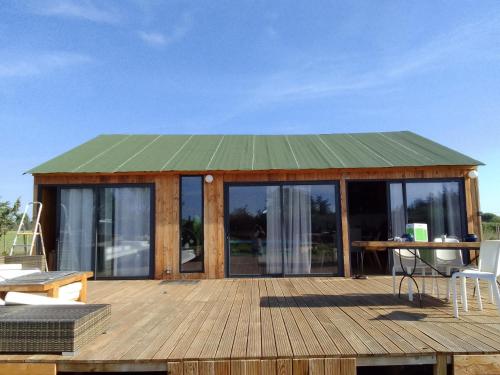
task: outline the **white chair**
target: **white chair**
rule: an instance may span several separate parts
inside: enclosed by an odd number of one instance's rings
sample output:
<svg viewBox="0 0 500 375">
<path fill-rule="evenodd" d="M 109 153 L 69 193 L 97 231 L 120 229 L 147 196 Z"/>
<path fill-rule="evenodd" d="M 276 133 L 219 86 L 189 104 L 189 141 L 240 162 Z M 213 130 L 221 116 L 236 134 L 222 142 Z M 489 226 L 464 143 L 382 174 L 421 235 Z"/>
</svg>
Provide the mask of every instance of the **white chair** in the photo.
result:
<svg viewBox="0 0 500 375">
<path fill-rule="evenodd" d="M 452 278 L 452 288 L 454 311 L 454 316 L 458 319 L 458 306 L 456 286 L 456 282 L 457 278 L 461 278 L 461 298 L 464 311 L 468 311 L 468 307 L 466 289 L 466 278 L 474 279 L 479 310 L 482 310 L 482 304 L 479 286 L 479 280 L 484 280 L 489 283 L 490 301 L 495 302 L 500 312 L 500 293 L 497 282 L 497 278 L 500 274 L 500 240 L 490 240 L 488 241 L 483 241 L 480 246 L 480 251 L 478 264 L 478 268 L 467 268 L 461 271 L 453 273 Z"/>
<path fill-rule="evenodd" d="M 444 273 L 448 276 L 451 276 L 451 270 L 455 269 L 459 269 L 463 268 L 464 264 L 462 255 L 461 251 L 453 249 L 435 249 L 433 254 L 434 258 L 434 264 L 436 268 L 440 271 Z M 457 243 L 460 241 L 455 238 L 448 238 L 444 238 L 446 243 Z M 450 291 L 451 277 L 447 285 L 447 298 L 449 299 L 450 295 Z M 434 238 L 434 242 L 443 242 L 441 237 Z M 437 284 L 437 296 L 439 299 L 439 287 Z M 435 271 L 433 271 L 433 276 L 437 276 Z"/>
<path fill-rule="evenodd" d="M 431 268 L 419 259 L 420 254 L 418 249 L 393 249 L 393 263 L 392 272 L 393 290 L 393 294 L 396 295 L 396 272 L 401 272 L 406 271 L 406 273 L 411 274 L 415 266 L 415 272 L 419 271 L 423 278 L 422 287 L 422 293 L 425 293 L 425 282 L 426 270 Z M 408 296 L 410 301 L 414 300 L 413 299 L 413 286 L 411 278 L 408 278 Z M 417 257 L 416 262 L 415 261 L 415 256 Z M 403 266 L 405 270 L 402 269 Z"/>
</svg>

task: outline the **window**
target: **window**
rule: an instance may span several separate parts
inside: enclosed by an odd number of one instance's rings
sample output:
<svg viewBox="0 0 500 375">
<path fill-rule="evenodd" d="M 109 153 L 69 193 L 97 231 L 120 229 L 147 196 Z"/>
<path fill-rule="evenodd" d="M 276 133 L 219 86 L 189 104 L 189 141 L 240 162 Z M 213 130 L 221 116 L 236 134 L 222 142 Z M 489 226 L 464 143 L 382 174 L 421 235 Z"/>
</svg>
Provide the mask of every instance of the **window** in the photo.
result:
<svg viewBox="0 0 500 375">
<path fill-rule="evenodd" d="M 152 276 L 152 256 L 153 234 L 151 221 L 152 203 L 152 188 L 148 186 L 88 186 L 84 187 L 59 187 L 59 227 L 57 264 L 59 270 L 93 271 L 98 278 L 146 278 Z"/>
<path fill-rule="evenodd" d="M 460 195 L 461 195 L 459 182 L 455 181 L 447 182 L 414 182 L 406 184 L 407 217 L 409 223 L 427 223 L 428 229 L 429 240 L 432 241 L 436 238 L 445 235 L 449 237 L 454 237 L 461 240 L 463 236 L 462 215 Z"/>
<path fill-rule="evenodd" d="M 182 176 L 180 180 L 180 272 L 204 272 L 204 252 L 203 233 L 204 229 L 203 220 L 203 180 L 202 176 Z"/>
<path fill-rule="evenodd" d="M 97 277 L 144 277 L 149 275 L 150 271 L 150 193 L 149 188 L 126 187 L 116 188 L 98 188 L 99 195 L 96 270 Z"/>
<path fill-rule="evenodd" d="M 228 222 L 226 228 L 230 276 L 257 275 L 291 275 L 334 274 L 338 273 L 338 228 L 337 189 L 335 184 L 260 184 L 256 185 L 232 185 L 228 187 L 227 206 Z"/>
<path fill-rule="evenodd" d="M 401 236 L 405 231 L 405 227 L 406 223 L 427 223 L 429 242 L 444 235 L 461 240 L 464 234 L 464 221 L 463 194 L 461 190 L 461 185 L 459 181 L 414 181 L 402 183 L 400 182 L 390 183 L 390 196 L 392 231 L 392 236 Z"/>
</svg>

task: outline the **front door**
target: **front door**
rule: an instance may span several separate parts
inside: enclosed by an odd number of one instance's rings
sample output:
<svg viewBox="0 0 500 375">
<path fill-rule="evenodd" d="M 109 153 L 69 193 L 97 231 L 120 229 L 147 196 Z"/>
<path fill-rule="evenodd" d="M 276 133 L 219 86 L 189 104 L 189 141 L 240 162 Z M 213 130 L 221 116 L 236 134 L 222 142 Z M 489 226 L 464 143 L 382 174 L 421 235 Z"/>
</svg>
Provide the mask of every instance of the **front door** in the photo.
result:
<svg viewBox="0 0 500 375">
<path fill-rule="evenodd" d="M 277 184 L 227 184 L 226 189 L 226 238 L 227 272 L 228 276 L 273 276 L 296 275 L 335 275 L 339 273 L 340 248 L 339 244 L 338 189 L 335 183 L 300 184 L 296 183 Z"/>
</svg>

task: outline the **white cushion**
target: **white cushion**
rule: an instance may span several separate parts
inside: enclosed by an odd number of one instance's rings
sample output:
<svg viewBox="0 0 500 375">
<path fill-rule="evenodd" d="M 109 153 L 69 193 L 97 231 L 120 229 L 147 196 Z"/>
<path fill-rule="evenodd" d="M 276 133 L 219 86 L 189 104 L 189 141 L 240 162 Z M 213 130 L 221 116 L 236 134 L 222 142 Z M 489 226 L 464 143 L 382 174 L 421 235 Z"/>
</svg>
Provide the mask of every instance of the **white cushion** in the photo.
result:
<svg viewBox="0 0 500 375">
<path fill-rule="evenodd" d="M 22 264 L 0 264 L 0 270 L 18 270 L 22 269 Z"/>
<path fill-rule="evenodd" d="M 76 282 L 74 283 L 62 286 L 59 289 L 59 297 L 60 299 L 69 300 L 75 300 L 79 298 L 80 292 L 82 288 L 82 283 L 80 282 Z"/>
<path fill-rule="evenodd" d="M 7 292 L 5 299 L 5 305 L 63 305 L 84 304 L 81 302 L 65 300 L 59 298 L 53 298 L 40 295 L 26 293 L 14 292 Z"/>
<path fill-rule="evenodd" d="M 0 306 L 1 306 L 5 305 L 5 301 L 2 299 L 0 299 Z"/>
<path fill-rule="evenodd" d="M 19 269 L 10 269 L 4 270 L 6 269 L 0 269 L 0 279 L 10 279 L 14 278 L 31 274 L 40 273 L 40 269 L 31 269 L 27 270 Z"/>
</svg>

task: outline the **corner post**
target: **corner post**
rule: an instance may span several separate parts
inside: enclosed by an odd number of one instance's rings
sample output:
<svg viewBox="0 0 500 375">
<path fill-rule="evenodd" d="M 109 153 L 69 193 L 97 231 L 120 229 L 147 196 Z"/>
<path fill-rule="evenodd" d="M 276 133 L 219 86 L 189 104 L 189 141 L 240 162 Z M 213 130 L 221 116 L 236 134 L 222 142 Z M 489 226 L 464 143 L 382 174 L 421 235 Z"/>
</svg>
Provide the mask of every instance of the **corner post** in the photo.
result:
<svg viewBox="0 0 500 375">
<path fill-rule="evenodd" d="M 350 250 L 348 222 L 347 197 L 347 185 L 346 178 L 344 174 L 342 174 L 340 180 L 340 201 L 341 217 L 342 237 L 343 257 L 344 273 L 344 277 L 350 277 L 351 275 L 350 254 Z"/>
</svg>

